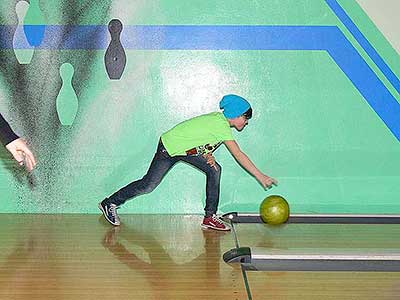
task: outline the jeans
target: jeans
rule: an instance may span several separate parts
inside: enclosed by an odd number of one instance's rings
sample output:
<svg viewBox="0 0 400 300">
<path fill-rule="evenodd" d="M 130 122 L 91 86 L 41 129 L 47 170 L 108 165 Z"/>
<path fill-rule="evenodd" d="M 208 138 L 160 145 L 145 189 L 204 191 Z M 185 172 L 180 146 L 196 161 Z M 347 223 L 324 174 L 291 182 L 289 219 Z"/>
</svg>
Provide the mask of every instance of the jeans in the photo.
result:
<svg viewBox="0 0 400 300">
<path fill-rule="evenodd" d="M 207 163 L 207 159 L 203 155 L 189 156 L 177 156 L 171 157 L 160 140 L 156 152 L 146 175 L 141 179 L 133 182 L 124 187 L 106 199 L 106 203 L 112 203 L 119 206 L 126 202 L 129 199 L 144 194 L 152 192 L 160 183 L 169 170 L 179 161 L 183 161 L 191 165 L 204 172 L 207 178 L 206 185 L 206 195 L 205 216 L 210 216 L 216 213 L 218 208 L 220 187 L 221 167 L 218 163 L 214 168 Z"/>
</svg>

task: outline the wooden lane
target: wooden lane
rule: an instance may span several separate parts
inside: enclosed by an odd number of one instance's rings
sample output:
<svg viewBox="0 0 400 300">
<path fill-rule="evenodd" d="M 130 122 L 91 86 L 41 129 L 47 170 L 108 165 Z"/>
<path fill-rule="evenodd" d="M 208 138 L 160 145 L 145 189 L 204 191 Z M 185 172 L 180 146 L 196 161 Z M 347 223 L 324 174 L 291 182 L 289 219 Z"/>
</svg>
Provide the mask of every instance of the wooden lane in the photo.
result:
<svg viewBox="0 0 400 300">
<path fill-rule="evenodd" d="M 282 299 L 289 300 L 322 300 L 354 300 L 363 299 L 374 300 L 378 299 L 383 300 L 391 300 L 399 299 L 400 291 L 400 273 L 370 273 L 348 272 L 247 272 L 249 282 L 253 297 L 253 299 L 278 300 Z"/>
<path fill-rule="evenodd" d="M 400 247 L 400 225 L 360 225 L 348 224 L 344 225 L 326 224 L 291 224 L 275 227 L 264 224 L 237 224 L 236 229 L 241 246 L 260 247 L 266 247 L 278 252 L 295 251 L 305 249 L 315 249 L 315 253 L 323 253 L 332 249 L 344 249 L 361 253 L 371 251 L 377 252 L 382 251 L 398 251 Z M 256 272 L 248 271 L 247 275 L 252 294 L 254 299 L 294 299 L 298 300 L 329 299 L 345 300 L 350 299 L 398 299 L 400 292 L 400 273 L 382 272 Z"/>
<path fill-rule="evenodd" d="M 351 224 L 285 224 L 276 226 L 264 224 L 237 224 L 235 226 L 241 246 L 258 247 L 267 247 L 277 249 L 304 248 L 339 248 L 368 249 L 400 249 L 400 225 L 396 224 L 373 224 L 369 225 Z"/>
<path fill-rule="evenodd" d="M 201 216 L 127 215 L 123 216 L 124 223 L 121 227 L 115 228 L 104 222 L 102 217 L 94 215 L 16 215 L 2 214 L 0 218 L 0 299 L 97 299 L 110 297 L 120 299 L 220 299 L 224 297 L 231 299 L 247 299 L 240 270 L 226 265 L 221 258 L 223 251 L 234 246 L 231 234 L 211 231 L 204 231 L 200 229 Z"/>
</svg>

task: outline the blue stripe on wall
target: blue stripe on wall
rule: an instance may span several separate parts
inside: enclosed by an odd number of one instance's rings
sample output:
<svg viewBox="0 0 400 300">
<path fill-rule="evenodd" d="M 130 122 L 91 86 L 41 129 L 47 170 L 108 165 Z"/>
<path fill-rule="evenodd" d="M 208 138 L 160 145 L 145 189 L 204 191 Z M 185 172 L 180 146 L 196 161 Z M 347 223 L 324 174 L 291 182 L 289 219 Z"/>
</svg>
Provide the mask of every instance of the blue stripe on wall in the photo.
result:
<svg viewBox="0 0 400 300">
<path fill-rule="evenodd" d="M 383 73 L 397 91 L 400 94 L 400 81 L 383 59 L 367 39 L 357 27 L 355 24 L 336 0 L 325 0 L 337 16 L 345 26 L 351 33 L 357 41 Z"/>
<path fill-rule="evenodd" d="M 324 50 L 320 46 L 327 30 L 333 26 L 221 26 L 153 26 L 125 26 L 121 35 L 121 40 L 125 49 L 142 50 L 268 50 Z M 88 25 L 74 26 L 50 25 L 46 27 L 46 32 L 43 42 L 36 49 L 53 50 L 75 49 L 94 50 L 102 50 L 107 48 L 110 40 L 107 26 L 101 25 Z M 11 34 L 15 30 L 15 26 L 0 26 L 0 49 L 13 49 Z M 25 44 L 17 41 L 16 48 L 24 48 Z M 312 40 L 304 40 L 305 35 Z"/>
<path fill-rule="evenodd" d="M 337 64 L 353 83 L 366 100 L 400 142 L 400 105 L 397 101 L 340 30 L 337 26 L 126 26 L 122 32 L 121 39 L 125 49 L 142 50 L 293 50 L 326 50 Z M 89 49 L 102 50 L 107 48 L 110 39 L 107 26 L 72 26 L 52 25 L 46 27 L 46 32 L 44 40 L 38 48 L 51 50 L 62 49 Z M 0 26 L 0 48 L 12 49 L 12 42 L 11 33 L 15 26 Z"/>
</svg>

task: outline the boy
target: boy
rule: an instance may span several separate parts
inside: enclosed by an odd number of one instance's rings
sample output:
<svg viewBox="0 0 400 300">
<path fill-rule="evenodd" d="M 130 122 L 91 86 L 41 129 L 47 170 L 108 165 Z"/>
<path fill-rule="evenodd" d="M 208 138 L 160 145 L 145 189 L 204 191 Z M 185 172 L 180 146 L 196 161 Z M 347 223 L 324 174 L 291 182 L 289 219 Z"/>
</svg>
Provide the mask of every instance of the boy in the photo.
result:
<svg viewBox="0 0 400 300">
<path fill-rule="evenodd" d="M 9 125 L 0 113 L 0 141 L 13 156 L 16 161 L 17 161 L 20 166 L 25 165 L 28 171 L 32 171 L 36 164 L 36 161 L 34 156 L 30 150 L 26 143 L 23 139 L 18 137 L 12 130 Z"/>
<path fill-rule="evenodd" d="M 226 231 L 231 229 L 216 216 L 219 200 L 221 167 L 215 160 L 213 153 L 223 142 L 236 160 L 266 188 L 270 188 L 273 184 L 277 184 L 276 180 L 262 173 L 239 147 L 233 137 L 231 126 L 240 131 L 248 124 L 248 120 L 252 117 L 252 109 L 246 99 L 236 95 L 225 95 L 220 102 L 220 107 L 224 113 L 216 112 L 202 115 L 183 122 L 161 135 L 157 150 L 146 175 L 141 179 L 129 184 L 101 202 L 99 206 L 108 222 L 114 225 L 121 225 L 116 209 L 129 199 L 153 191 L 158 185 L 166 173 L 179 161 L 183 161 L 192 165 L 204 172 L 207 176 L 205 216 L 201 225 L 204 228 Z"/>
</svg>

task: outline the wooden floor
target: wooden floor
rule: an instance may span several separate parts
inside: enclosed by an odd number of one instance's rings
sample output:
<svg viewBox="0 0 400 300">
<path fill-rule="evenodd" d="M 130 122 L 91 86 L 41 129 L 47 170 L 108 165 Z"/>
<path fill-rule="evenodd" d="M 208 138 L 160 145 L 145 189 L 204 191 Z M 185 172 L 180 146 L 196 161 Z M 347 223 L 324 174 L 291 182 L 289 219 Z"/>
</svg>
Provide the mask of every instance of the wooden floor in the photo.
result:
<svg viewBox="0 0 400 300">
<path fill-rule="evenodd" d="M 233 234 L 201 230 L 199 225 L 201 221 L 201 216 L 131 215 L 122 215 L 123 225 L 117 228 L 112 227 L 97 215 L 20 215 L 0 214 L 0 300 L 5 299 L 122 299 L 248 299 L 240 268 L 225 264 L 221 258 L 222 254 L 235 246 Z M 247 272 L 253 299 L 375 299 L 400 299 L 400 273 L 286 272 Z M 241 245 L 281 248 L 296 247 L 336 247 L 351 243 L 354 247 L 399 248 L 400 225 L 387 225 L 338 227 L 323 225 L 318 227 L 292 226 L 271 229 L 262 225 L 256 226 L 240 226 L 238 228 Z"/>
<path fill-rule="evenodd" d="M 123 225 L 117 228 L 105 223 L 102 217 L 95 215 L 12 215 L 0 214 L 0 299 L 80 299 L 113 299 L 117 300 L 130 299 L 247 299 L 240 270 L 232 268 L 221 260 L 221 253 L 234 245 L 230 233 L 225 233 L 201 230 L 200 226 L 201 216 L 145 216 L 135 215 L 123 216 Z"/>
</svg>

